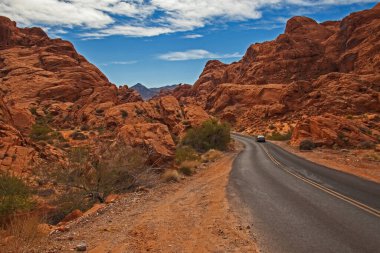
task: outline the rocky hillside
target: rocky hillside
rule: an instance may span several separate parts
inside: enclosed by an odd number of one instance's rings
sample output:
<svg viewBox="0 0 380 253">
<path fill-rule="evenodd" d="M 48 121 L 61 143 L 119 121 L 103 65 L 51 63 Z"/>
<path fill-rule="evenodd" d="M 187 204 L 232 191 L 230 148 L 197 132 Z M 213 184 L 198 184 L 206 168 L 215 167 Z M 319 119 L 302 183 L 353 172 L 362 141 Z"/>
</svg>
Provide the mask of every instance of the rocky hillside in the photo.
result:
<svg viewBox="0 0 380 253">
<path fill-rule="evenodd" d="M 191 105 L 186 106 L 180 105 L 177 99 L 172 96 L 164 96 L 145 103 L 137 92 L 127 87 L 117 87 L 109 81 L 103 73 L 78 53 L 70 42 L 59 39 L 50 39 L 41 28 L 18 28 L 14 22 L 5 17 L 0 18 L 0 169 L 20 173 L 27 173 L 35 160 L 43 159 L 61 159 L 65 157 L 65 153 L 71 146 L 89 145 L 94 138 L 105 138 L 110 141 L 118 139 L 124 140 L 128 145 L 148 147 L 154 156 L 170 159 L 173 155 L 175 144 L 172 137 L 181 135 L 186 128 L 208 118 L 208 114 L 199 107 Z"/>
<path fill-rule="evenodd" d="M 320 23 L 306 17 L 293 17 L 287 23 L 284 34 L 279 35 L 275 40 L 251 45 L 242 59 L 229 65 L 218 61 L 209 61 L 193 88 L 180 87 L 173 91 L 186 103 L 197 103 L 211 113 L 233 124 L 237 130 L 249 133 L 260 133 L 287 132 L 297 128 L 292 142 L 296 144 L 305 138 L 310 138 L 321 145 L 352 146 L 364 141 L 376 143 L 380 140 L 380 5 L 378 3 L 373 9 L 352 13 L 341 21 L 331 21 Z"/>
<path fill-rule="evenodd" d="M 164 86 L 155 88 L 149 88 L 140 83 L 138 83 L 130 87 L 132 89 L 138 92 L 140 95 L 144 100 L 148 100 L 155 96 L 160 94 L 161 92 L 165 92 L 170 91 L 174 89 L 180 85 L 176 85 L 178 84 Z"/>
</svg>

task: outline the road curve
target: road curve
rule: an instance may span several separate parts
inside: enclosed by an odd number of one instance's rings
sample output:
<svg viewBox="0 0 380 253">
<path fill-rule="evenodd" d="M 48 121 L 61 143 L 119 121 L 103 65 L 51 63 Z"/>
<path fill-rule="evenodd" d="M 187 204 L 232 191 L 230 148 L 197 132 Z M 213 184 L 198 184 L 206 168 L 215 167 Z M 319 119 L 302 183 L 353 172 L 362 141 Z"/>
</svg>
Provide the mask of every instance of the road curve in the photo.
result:
<svg viewBox="0 0 380 253">
<path fill-rule="evenodd" d="M 245 148 L 237 157 L 234 162 L 229 181 L 229 192 L 231 197 L 237 197 L 250 211 L 259 249 L 263 252 L 277 253 L 318 252 L 346 253 L 351 252 L 380 252 L 380 185 L 372 182 L 313 163 L 290 153 L 271 143 L 256 143 L 253 138 L 235 134 L 232 137 L 244 144 Z"/>
</svg>

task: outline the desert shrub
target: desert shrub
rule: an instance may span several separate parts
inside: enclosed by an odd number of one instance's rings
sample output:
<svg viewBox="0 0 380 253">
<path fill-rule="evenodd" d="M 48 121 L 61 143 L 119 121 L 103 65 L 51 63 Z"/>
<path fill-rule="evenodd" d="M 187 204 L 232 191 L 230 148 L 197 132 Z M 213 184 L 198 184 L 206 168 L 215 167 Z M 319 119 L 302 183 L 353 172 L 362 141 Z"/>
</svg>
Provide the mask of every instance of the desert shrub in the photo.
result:
<svg viewBox="0 0 380 253">
<path fill-rule="evenodd" d="M 274 130 L 276 127 L 272 124 L 270 124 L 268 128 L 271 130 Z"/>
<path fill-rule="evenodd" d="M 200 161 L 196 160 L 190 161 L 189 160 L 182 162 L 180 165 L 180 167 L 185 167 L 194 168 L 198 167 L 201 163 Z"/>
<path fill-rule="evenodd" d="M 86 131 L 90 130 L 90 127 L 86 124 L 85 124 L 81 126 L 80 129 L 82 131 Z"/>
<path fill-rule="evenodd" d="M 135 112 L 137 115 L 141 115 L 144 114 L 144 110 L 140 108 L 135 108 Z"/>
<path fill-rule="evenodd" d="M 43 123 L 39 122 L 41 123 L 36 123 L 33 125 L 32 126 L 30 136 L 33 140 L 37 141 L 42 140 L 47 140 L 50 138 L 49 134 L 53 131 L 47 124 Z"/>
<path fill-rule="evenodd" d="M 121 111 L 121 115 L 123 119 L 126 119 L 128 116 L 128 112 L 125 110 L 121 110 L 120 113 Z"/>
<path fill-rule="evenodd" d="M 48 214 L 47 219 L 48 224 L 57 224 L 65 218 L 65 216 L 77 209 L 83 212 L 91 208 L 95 202 L 97 201 L 91 198 L 86 198 L 82 191 L 69 190 L 68 192 L 59 196 L 53 200 L 50 204 L 56 207 L 54 211 Z"/>
<path fill-rule="evenodd" d="M 365 157 L 366 159 L 371 161 L 380 162 L 380 154 L 378 154 L 374 152 L 372 153 L 366 154 Z"/>
<path fill-rule="evenodd" d="M 351 115 L 347 115 L 346 118 L 350 120 L 354 119 L 353 118 L 353 116 Z"/>
<path fill-rule="evenodd" d="M 76 131 L 69 135 L 70 137 L 71 138 L 74 140 L 85 140 L 89 138 L 84 134 L 78 131 Z"/>
<path fill-rule="evenodd" d="M 337 135 L 340 140 L 342 140 L 346 138 L 345 134 L 342 132 L 338 132 L 338 134 Z"/>
<path fill-rule="evenodd" d="M 302 141 L 301 142 L 299 146 L 299 149 L 302 150 L 313 150 L 315 147 L 315 145 L 313 141 L 307 139 Z"/>
<path fill-rule="evenodd" d="M 105 131 L 105 127 L 104 126 L 100 126 L 96 128 L 96 129 L 99 134 L 103 134 Z"/>
<path fill-rule="evenodd" d="M 38 248 L 38 247 L 44 239 L 45 237 L 44 231 L 40 228 L 40 224 L 44 221 L 37 215 L 33 215 L 24 215 L 13 217 L 4 229 L 4 233 L 9 239 L 6 243 L 2 245 L 0 243 L 0 252 L 11 252 L 9 253 L 18 252 L 35 252 L 34 249 Z"/>
<path fill-rule="evenodd" d="M 30 111 L 32 115 L 37 115 L 37 108 L 36 107 L 32 107 L 28 110 Z"/>
<path fill-rule="evenodd" d="M 358 146 L 359 149 L 373 149 L 375 147 L 375 143 L 374 143 L 370 141 L 362 141 L 364 142 L 360 142 Z"/>
<path fill-rule="evenodd" d="M 196 151 L 191 147 L 187 146 L 181 146 L 177 148 L 175 154 L 175 161 L 178 163 L 182 163 L 183 161 L 190 160 L 194 160 L 198 159 L 198 155 Z"/>
<path fill-rule="evenodd" d="M 372 133 L 371 129 L 370 129 L 366 127 L 361 127 L 359 128 L 361 132 L 368 135 L 372 135 Z"/>
<path fill-rule="evenodd" d="M 185 128 L 189 128 L 191 125 L 190 121 L 188 120 L 183 120 L 182 123 L 185 127 Z"/>
<path fill-rule="evenodd" d="M 166 182 L 178 182 L 179 180 L 179 175 L 177 171 L 175 170 L 166 170 L 162 176 L 163 180 Z"/>
<path fill-rule="evenodd" d="M 20 179 L 12 175 L 2 173 L 0 176 L 0 222 L 4 223 L 9 217 L 17 212 L 30 210 L 33 206 L 33 202 L 31 199 L 31 194 L 30 190 L 26 184 Z"/>
<path fill-rule="evenodd" d="M 61 142 L 65 142 L 67 141 L 60 132 L 56 131 L 54 131 L 50 133 L 49 136 L 51 139 L 55 139 Z"/>
<path fill-rule="evenodd" d="M 179 170 L 180 172 L 181 173 L 186 176 L 191 176 L 193 173 L 193 169 L 189 167 L 185 166 L 181 166 Z"/>
<path fill-rule="evenodd" d="M 223 123 L 219 123 L 215 120 L 206 120 L 201 126 L 194 128 L 188 130 L 183 140 L 183 145 L 187 145 L 191 147 L 200 152 L 205 152 L 211 149 L 226 150 L 231 139 L 230 134 L 230 125 Z"/>
<path fill-rule="evenodd" d="M 95 113 L 99 115 L 104 113 L 104 110 L 102 109 L 97 109 L 96 108 Z"/>
<path fill-rule="evenodd" d="M 67 162 L 57 162 L 54 164 L 41 164 L 35 169 L 36 173 L 50 181 L 56 182 L 58 188 L 64 189 L 64 194 L 51 203 L 58 206 L 57 211 L 48 220 L 53 223 L 57 222 L 67 214 L 76 209 L 85 210 L 95 202 L 104 202 L 105 197 L 112 193 L 122 193 L 131 190 L 136 186 L 140 184 L 141 175 L 147 171 L 146 160 L 146 155 L 143 151 L 119 144 L 110 145 L 106 143 L 99 143 L 96 150 L 91 150 L 86 147 L 78 147 L 70 149 Z M 46 169 L 47 166 L 51 169 Z"/>
<path fill-rule="evenodd" d="M 288 131 L 288 132 L 283 134 L 278 132 L 274 132 L 270 134 L 272 135 L 267 136 L 267 139 L 277 141 L 283 141 L 290 140 L 292 135 L 292 131 Z"/>
<path fill-rule="evenodd" d="M 201 156 L 202 163 L 203 162 L 205 162 L 214 161 L 220 157 L 221 156 L 221 152 L 213 149 L 210 150 Z"/>
</svg>

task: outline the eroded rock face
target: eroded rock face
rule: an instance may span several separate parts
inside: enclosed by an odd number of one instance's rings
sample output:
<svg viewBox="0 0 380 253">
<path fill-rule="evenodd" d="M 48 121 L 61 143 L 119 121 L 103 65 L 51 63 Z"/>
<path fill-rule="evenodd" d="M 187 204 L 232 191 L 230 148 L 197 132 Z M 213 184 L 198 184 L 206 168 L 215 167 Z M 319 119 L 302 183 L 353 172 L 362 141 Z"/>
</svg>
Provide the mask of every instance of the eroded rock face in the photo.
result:
<svg viewBox="0 0 380 253">
<path fill-rule="evenodd" d="M 223 83 L 254 84 L 288 83 L 301 80 L 311 80 L 328 73 L 337 72 L 363 74 L 380 73 L 379 52 L 380 29 L 379 8 L 375 8 L 351 14 L 340 22 L 327 22 L 319 24 L 315 21 L 306 17 L 293 17 L 287 22 L 285 33 L 280 35 L 273 41 L 251 45 L 242 59 L 238 62 L 227 65 L 215 60 L 207 63 L 205 68 L 199 79 L 195 84 L 195 90 L 206 90 L 205 85 L 209 88 L 215 85 Z"/>
<path fill-rule="evenodd" d="M 14 22 L 5 17 L 0 17 L 0 138 L 1 142 L 0 153 L 0 169 L 24 171 L 28 163 L 39 158 L 46 159 L 62 159 L 69 148 L 82 145 L 92 145 L 92 139 L 97 138 L 115 139 L 124 125 L 135 126 L 139 129 L 147 124 L 157 124 L 163 127 L 145 127 L 144 131 L 152 131 L 140 136 L 141 140 L 154 134 L 163 134 L 164 143 L 160 143 L 160 136 L 152 143 L 153 153 L 166 157 L 173 156 L 172 152 L 162 152 L 170 141 L 165 138 L 173 138 L 160 128 L 169 129 L 172 134 L 179 136 L 190 125 L 195 125 L 209 118 L 208 114 L 202 109 L 198 107 L 180 105 L 177 99 L 172 96 L 162 96 L 150 101 L 144 102 L 138 93 L 127 86 L 118 87 L 108 81 L 105 75 L 76 51 L 70 42 L 59 39 L 50 39 L 41 28 L 18 28 Z M 33 125 L 42 123 L 42 129 L 50 128 L 49 136 L 54 135 L 55 139 L 48 138 L 34 139 L 30 138 Z M 131 139 L 135 133 L 123 130 L 123 136 L 128 140 L 127 134 L 131 133 Z M 83 140 L 77 140 L 74 136 L 84 136 Z"/>
<path fill-rule="evenodd" d="M 172 138 L 168 128 L 166 125 L 159 123 L 141 123 L 137 124 L 131 124 L 125 125 L 121 128 L 119 132 L 118 139 L 122 140 L 125 144 L 130 145 L 133 147 L 138 147 L 148 151 L 149 155 L 150 162 L 155 165 L 159 165 L 169 160 L 173 157 L 175 149 L 175 144 Z"/>
<path fill-rule="evenodd" d="M 237 131 L 243 131 L 251 134 L 268 133 L 275 131 L 291 131 L 291 127 L 296 125 L 298 121 L 308 117 L 322 115 L 326 113 L 344 117 L 351 116 L 362 116 L 362 123 L 373 130 L 380 130 L 380 125 L 376 122 L 366 122 L 366 114 L 380 114 L 380 10 L 378 5 L 372 9 L 351 14 L 341 21 L 329 21 L 320 24 L 308 17 L 293 17 L 287 22 L 285 33 L 278 36 L 275 40 L 251 45 L 244 56 L 240 61 L 229 64 L 225 64 L 219 61 L 209 61 L 192 89 L 184 89 L 178 88 L 177 92 L 180 103 L 189 104 L 197 104 L 212 114 L 232 124 Z"/>
<path fill-rule="evenodd" d="M 376 130 L 372 130 L 360 121 L 356 120 L 352 120 L 342 117 L 335 116 L 331 114 L 325 114 L 321 116 L 308 117 L 300 121 L 295 127 L 291 141 L 291 145 L 299 145 L 302 140 L 308 139 L 314 142 L 317 146 L 340 147 L 346 147 L 369 148 L 376 145 L 377 139 L 373 136 L 380 133 Z"/>
</svg>

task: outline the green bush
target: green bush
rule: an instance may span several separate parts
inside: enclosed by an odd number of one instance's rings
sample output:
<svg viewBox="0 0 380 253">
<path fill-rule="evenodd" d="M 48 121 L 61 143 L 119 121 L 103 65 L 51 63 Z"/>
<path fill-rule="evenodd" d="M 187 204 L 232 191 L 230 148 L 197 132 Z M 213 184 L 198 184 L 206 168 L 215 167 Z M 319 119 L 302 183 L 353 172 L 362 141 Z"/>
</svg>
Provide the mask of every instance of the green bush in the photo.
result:
<svg viewBox="0 0 380 253">
<path fill-rule="evenodd" d="M 51 204 L 56 207 L 53 212 L 49 213 L 46 218 L 48 223 L 54 225 L 59 223 L 67 215 L 73 211 L 78 209 L 84 212 L 91 208 L 96 202 L 95 200 L 89 198 L 89 199 L 84 198 L 84 194 L 82 192 L 78 191 L 69 190 L 69 191 L 57 197 Z"/>
<path fill-rule="evenodd" d="M 206 120 L 201 126 L 194 128 L 188 130 L 183 140 L 183 144 L 190 146 L 196 150 L 200 152 L 205 152 L 211 149 L 215 149 L 223 151 L 226 150 L 231 139 L 230 134 L 230 126 L 224 123 L 220 124 L 215 120 Z"/>
<path fill-rule="evenodd" d="M 128 116 L 128 112 L 126 110 L 122 110 L 120 111 L 123 119 L 126 119 Z"/>
<path fill-rule="evenodd" d="M 183 175 L 187 176 L 191 176 L 193 173 L 193 171 L 190 167 L 186 166 L 182 166 L 182 168 L 181 166 L 179 170 Z"/>
<path fill-rule="evenodd" d="M 143 114 L 144 114 L 144 110 L 139 108 L 135 108 L 135 113 L 139 116 Z"/>
<path fill-rule="evenodd" d="M 306 139 L 306 140 L 301 141 L 300 146 L 299 144 L 299 149 L 302 150 L 313 150 L 315 147 L 315 145 L 313 141 L 309 140 Z"/>
<path fill-rule="evenodd" d="M 30 111 L 32 115 L 37 115 L 37 108 L 36 107 L 32 107 L 28 110 Z"/>
<path fill-rule="evenodd" d="M 175 161 L 178 163 L 182 163 L 183 161 L 190 160 L 195 160 L 199 157 L 198 156 L 196 152 L 192 147 L 186 146 L 181 146 L 177 148 L 175 154 Z"/>
<path fill-rule="evenodd" d="M 82 131 L 89 131 L 90 129 L 89 125 L 85 124 L 81 126 L 80 129 Z"/>
<path fill-rule="evenodd" d="M 371 149 L 375 148 L 376 144 L 370 141 L 363 141 L 359 143 L 359 146 L 358 144 L 359 149 Z"/>
<path fill-rule="evenodd" d="M 52 129 L 47 125 L 43 123 L 37 123 L 33 125 L 32 126 L 32 127 L 30 135 L 31 138 L 36 141 L 42 140 L 46 140 L 50 139 L 50 137 L 49 135 L 52 131 Z"/>
<path fill-rule="evenodd" d="M 60 132 L 56 131 L 54 131 L 50 133 L 49 136 L 51 139 L 55 139 L 59 141 L 60 142 L 67 142 L 67 141 Z"/>
<path fill-rule="evenodd" d="M 89 138 L 84 134 L 79 131 L 76 131 L 74 132 L 69 135 L 71 139 L 72 138 L 74 140 L 85 140 Z"/>
<path fill-rule="evenodd" d="M 290 140 L 292 135 L 292 132 L 290 131 L 288 132 L 284 134 L 282 134 L 277 132 L 273 132 L 271 135 L 267 136 L 267 139 L 277 141 L 283 141 Z"/>
<path fill-rule="evenodd" d="M 33 207 L 33 203 L 31 199 L 31 195 L 30 190 L 26 184 L 20 179 L 14 176 L 7 174 L 0 174 L 0 223 L 4 222 L 9 216 L 19 211 L 26 211 Z"/>
</svg>

